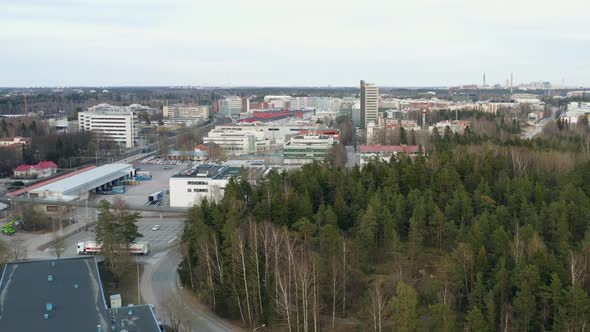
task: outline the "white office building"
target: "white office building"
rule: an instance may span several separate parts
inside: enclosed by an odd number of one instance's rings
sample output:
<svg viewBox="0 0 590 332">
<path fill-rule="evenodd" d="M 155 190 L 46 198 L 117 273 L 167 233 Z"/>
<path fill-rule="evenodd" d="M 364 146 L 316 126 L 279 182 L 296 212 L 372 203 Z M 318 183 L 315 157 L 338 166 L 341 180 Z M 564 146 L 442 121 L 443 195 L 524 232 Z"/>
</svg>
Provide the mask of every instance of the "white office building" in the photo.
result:
<svg viewBox="0 0 590 332">
<path fill-rule="evenodd" d="M 137 113 L 128 106 L 116 106 L 105 104 L 101 104 L 89 108 L 87 112 L 79 112 L 78 117 L 79 130 L 84 131 L 89 131 L 99 133 L 101 139 L 107 139 L 112 140 L 127 148 L 133 147 L 138 136 L 139 125 Z"/>
<path fill-rule="evenodd" d="M 285 124 L 261 123 L 242 123 L 238 125 L 224 125 L 216 126 L 214 130 L 217 131 L 217 130 L 230 132 L 244 132 L 263 133 L 263 140 L 269 140 L 271 145 L 283 145 L 291 136 L 299 134 L 302 131 L 306 131 L 311 130 L 317 127 L 317 125 L 291 123 Z"/>
<path fill-rule="evenodd" d="M 216 128 L 210 131 L 207 136 L 203 138 L 203 143 L 213 143 L 219 146 L 227 155 L 237 155 L 253 153 L 270 150 L 270 141 L 265 139 L 263 131 L 251 131 L 235 130 L 240 128 L 236 127 L 226 126 L 229 128 Z"/>
<path fill-rule="evenodd" d="M 230 116 L 234 116 L 238 115 L 243 112 L 247 112 L 249 107 L 249 102 L 247 98 L 242 98 L 238 96 L 231 96 L 224 99 L 218 100 L 219 113 L 225 115 Z"/>
<path fill-rule="evenodd" d="M 230 165 L 218 165 L 208 164 L 200 165 L 182 172 L 170 178 L 169 182 L 170 188 L 170 207 L 190 207 L 200 204 L 205 198 L 210 202 L 217 202 L 223 198 L 224 192 L 228 183 L 232 178 L 237 179 L 244 174 L 248 174 L 253 180 L 263 175 L 267 169 L 266 164 L 262 161 L 241 161 L 238 163 L 234 163 Z M 247 169 L 247 173 L 242 172 Z"/>
<path fill-rule="evenodd" d="M 300 135 L 292 137 L 284 146 L 283 150 L 284 164 L 289 165 L 300 165 L 313 162 L 314 161 L 321 161 L 325 160 L 329 153 L 335 142 L 333 136 L 325 135 L 313 135 Z"/>
</svg>

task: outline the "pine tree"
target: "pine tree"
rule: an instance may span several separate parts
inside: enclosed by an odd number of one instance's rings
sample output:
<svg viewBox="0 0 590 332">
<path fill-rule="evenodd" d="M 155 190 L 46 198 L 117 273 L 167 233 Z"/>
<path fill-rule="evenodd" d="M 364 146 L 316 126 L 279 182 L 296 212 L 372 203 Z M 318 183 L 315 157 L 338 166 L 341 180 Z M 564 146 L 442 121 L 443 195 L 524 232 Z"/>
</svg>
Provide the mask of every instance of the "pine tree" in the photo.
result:
<svg viewBox="0 0 590 332">
<path fill-rule="evenodd" d="M 399 281 L 396 290 L 396 295 L 389 301 L 388 306 L 392 314 L 392 318 L 395 324 L 395 331 L 413 331 L 417 328 L 418 322 L 417 306 L 418 302 L 417 292 L 410 286 L 401 281 Z"/>
<path fill-rule="evenodd" d="M 479 307 L 475 306 L 472 310 L 470 310 L 466 317 L 466 331 L 473 332 L 486 332 L 490 331 L 489 326 L 484 317 Z"/>
</svg>

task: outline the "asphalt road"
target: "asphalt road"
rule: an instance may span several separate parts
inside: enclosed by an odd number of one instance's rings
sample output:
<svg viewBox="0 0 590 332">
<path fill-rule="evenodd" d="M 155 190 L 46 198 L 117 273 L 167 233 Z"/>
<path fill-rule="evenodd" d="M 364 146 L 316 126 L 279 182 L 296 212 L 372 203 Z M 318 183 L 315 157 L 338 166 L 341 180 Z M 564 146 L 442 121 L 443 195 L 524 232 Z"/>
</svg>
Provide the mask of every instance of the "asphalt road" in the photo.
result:
<svg viewBox="0 0 590 332">
<path fill-rule="evenodd" d="M 242 329 L 223 321 L 208 311 L 200 305 L 196 304 L 193 299 L 180 287 L 180 283 L 176 268 L 182 259 L 177 245 L 165 251 L 153 254 L 153 255 L 140 258 L 143 263 L 144 268 L 140 285 L 143 299 L 145 303 L 155 304 L 157 314 L 163 324 L 166 324 L 168 315 L 167 310 L 176 310 L 176 315 L 181 315 L 187 319 L 191 331 L 207 331 L 216 332 L 239 331 Z M 175 301 L 181 305 L 172 306 L 169 301 Z"/>
<path fill-rule="evenodd" d="M 140 242 L 145 241 L 150 243 L 151 249 L 154 253 L 160 251 L 170 246 L 181 236 L 183 228 L 183 221 L 179 219 L 140 219 L 138 223 L 138 230 L 143 236 L 142 238 L 138 238 L 136 241 Z M 95 240 L 95 235 L 94 228 L 91 228 L 87 231 L 83 231 L 70 237 L 65 240 L 65 248 L 64 257 L 72 257 L 77 255 L 76 250 L 77 243 L 85 241 L 91 241 Z M 151 230 L 154 225 L 159 225 L 160 229 L 156 231 Z"/>
</svg>

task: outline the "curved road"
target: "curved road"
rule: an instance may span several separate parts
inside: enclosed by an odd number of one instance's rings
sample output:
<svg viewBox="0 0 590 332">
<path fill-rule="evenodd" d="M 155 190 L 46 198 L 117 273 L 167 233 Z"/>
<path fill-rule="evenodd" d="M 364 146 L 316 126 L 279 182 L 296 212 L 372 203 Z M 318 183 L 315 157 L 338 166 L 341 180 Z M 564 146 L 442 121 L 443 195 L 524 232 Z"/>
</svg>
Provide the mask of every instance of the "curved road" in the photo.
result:
<svg viewBox="0 0 590 332">
<path fill-rule="evenodd" d="M 175 246 L 165 251 L 158 252 L 146 257 L 140 259 L 144 267 L 140 285 L 143 302 L 155 304 L 157 313 L 162 323 L 166 324 L 168 319 L 167 309 L 182 311 L 173 313 L 177 315 L 190 316 L 183 318 L 189 320 L 190 331 L 209 331 L 216 332 L 239 331 L 242 329 L 220 319 L 206 309 L 196 303 L 194 298 L 188 294 L 181 288 L 177 268 L 182 258 L 178 250 L 178 246 Z M 173 309 L 169 302 L 171 299 L 176 302 Z"/>
</svg>

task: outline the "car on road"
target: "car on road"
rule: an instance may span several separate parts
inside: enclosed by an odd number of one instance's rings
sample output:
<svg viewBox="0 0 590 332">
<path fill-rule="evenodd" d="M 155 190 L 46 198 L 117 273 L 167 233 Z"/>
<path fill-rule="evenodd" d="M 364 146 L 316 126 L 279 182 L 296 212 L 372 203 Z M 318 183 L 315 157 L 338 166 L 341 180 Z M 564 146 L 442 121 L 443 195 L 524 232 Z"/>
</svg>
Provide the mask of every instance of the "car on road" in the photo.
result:
<svg viewBox="0 0 590 332">
<path fill-rule="evenodd" d="M 157 231 L 161 228 L 160 227 L 159 225 L 155 225 L 152 227 L 152 231 Z"/>
<path fill-rule="evenodd" d="M 167 170 L 172 169 L 172 167 L 170 166 L 166 166 L 162 169 Z"/>
</svg>

